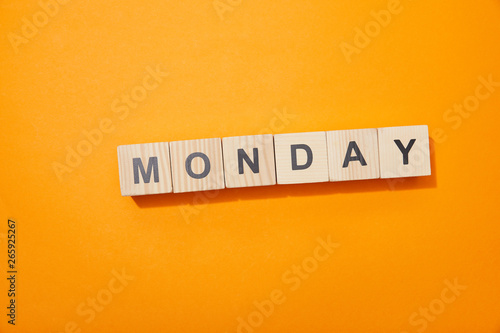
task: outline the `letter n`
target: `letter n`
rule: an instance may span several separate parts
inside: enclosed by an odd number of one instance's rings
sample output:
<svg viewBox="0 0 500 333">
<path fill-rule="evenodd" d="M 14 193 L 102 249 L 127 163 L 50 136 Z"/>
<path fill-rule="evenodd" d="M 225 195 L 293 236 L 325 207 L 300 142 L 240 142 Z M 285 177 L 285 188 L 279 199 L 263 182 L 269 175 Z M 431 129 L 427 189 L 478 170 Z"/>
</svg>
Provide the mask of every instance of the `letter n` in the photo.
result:
<svg viewBox="0 0 500 333">
<path fill-rule="evenodd" d="M 238 149 L 238 168 L 239 174 L 244 174 L 244 168 L 243 161 L 245 161 L 253 173 L 259 173 L 259 161 L 258 148 L 253 148 L 253 162 L 250 158 L 246 153 L 244 149 Z"/>
</svg>

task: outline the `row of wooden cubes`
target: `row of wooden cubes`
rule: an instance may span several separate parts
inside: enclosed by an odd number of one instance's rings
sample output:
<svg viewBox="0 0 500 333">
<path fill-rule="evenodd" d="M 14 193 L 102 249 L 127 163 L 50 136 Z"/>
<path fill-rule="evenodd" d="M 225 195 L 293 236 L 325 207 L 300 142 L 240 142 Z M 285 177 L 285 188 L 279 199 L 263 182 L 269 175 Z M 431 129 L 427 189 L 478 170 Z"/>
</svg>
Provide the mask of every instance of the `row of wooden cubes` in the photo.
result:
<svg viewBox="0 0 500 333">
<path fill-rule="evenodd" d="M 426 176 L 431 174 L 428 130 L 426 125 L 394 127 L 370 129 L 339 130 L 324 132 L 318 132 L 230 137 L 169 142 L 126 145 L 118 146 L 118 157 L 121 194 L 125 196 L 166 193 L 177 193 L 242 187 L 341 181 L 382 178 Z"/>
</svg>

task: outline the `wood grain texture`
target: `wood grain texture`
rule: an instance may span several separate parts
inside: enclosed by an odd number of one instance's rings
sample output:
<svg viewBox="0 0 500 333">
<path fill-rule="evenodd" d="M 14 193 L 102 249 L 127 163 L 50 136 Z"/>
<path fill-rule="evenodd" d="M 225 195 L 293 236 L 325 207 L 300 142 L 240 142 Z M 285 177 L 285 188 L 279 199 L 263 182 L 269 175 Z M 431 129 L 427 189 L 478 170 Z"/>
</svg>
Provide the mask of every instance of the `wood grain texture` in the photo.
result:
<svg viewBox="0 0 500 333">
<path fill-rule="evenodd" d="M 378 138 L 377 129 L 355 129 L 353 130 L 340 130 L 327 132 L 329 171 L 330 181 L 342 181 L 368 179 L 380 178 L 379 165 Z"/>
<path fill-rule="evenodd" d="M 276 176 L 274 150 L 274 145 L 273 134 L 262 135 L 231 137 L 222 138 L 224 164 L 225 180 L 227 188 L 276 185 Z M 243 149 L 246 155 L 251 161 L 254 168 L 258 166 L 258 172 L 253 171 L 247 162 L 243 161 L 242 167 L 243 174 L 238 173 L 240 168 L 238 154 L 238 149 Z M 257 148 L 258 164 L 256 162 L 254 152 Z"/>
<path fill-rule="evenodd" d="M 159 143 L 136 144 L 130 145 L 123 145 L 117 147 L 119 169 L 120 186 L 122 196 L 130 196 L 150 194 L 168 193 L 172 192 L 172 183 L 170 163 L 170 157 L 169 144 L 164 141 Z M 147 184 L 139 167 L 136 171 L 139 182 L 137 183 L 134 182 L 134 167 L 133 162 L 134 158 L 140 158 L 144 173 L 148 172 L 151 157 L 156 157 L 158 171 L 157 172 L 158 179 L 155 183 L 155 165 L 151 165 L 150 176 L 149 182 Z"/>
<path fill-rule="evenodd" d="M 275 142 L 275 153 L 277 176 L 277 184 L 283 184 L 314 183 L 319 182 L 327 182 L 329 178 L 327 150 L 326 132 L 311 132 L 307 133 L 278 134 L 274 136 Z M 305 145 L 310 148 L 312 155 L 312 162 L 310 166 L 304 169 L 292 170 L 292 145 Z M 300 148 L 296 150 L 297 165 L 303 166 L 307 161 L 307 152 Z"/>
<path fill-rule="evenodd" d="M 381 178 L 394 178 L 405 177 L 424 176 L 431 175 L 430 155 L 428 129 L 427 125 L 420 125 L 418 126 L 390 127 L 384 128 L 378 128 L 379 151 Z M 402 151 L 409 148 L 406 162 Z M 410 147 L 412 141 L 415 143 Z M 399 141 L 400 148 L 396 141 Z"/>
<path fill-rule="evenodd" d="M 224 173 L 221 142 L 221 138 L 215 138 L 211 139 L 206 139 L 182 141 L 171 142 L 170 146 L 172 157 L 172 172 L 174 193 L 222 189 L 225 187 L 224 180 Z M 189 156 L 194 153 L 198 155 L 192 159 L 190 165 L 192 173 L 202 178 L 194 178 L 188 174 L 186 163 Z M 208 159 L 210 167 L 207 169 L 207 164 L 204 158 Z M 204 177 L 203 172 L 208 172 Z M 203 154 L 201 158 L 199 153 Z"/>
</svg>

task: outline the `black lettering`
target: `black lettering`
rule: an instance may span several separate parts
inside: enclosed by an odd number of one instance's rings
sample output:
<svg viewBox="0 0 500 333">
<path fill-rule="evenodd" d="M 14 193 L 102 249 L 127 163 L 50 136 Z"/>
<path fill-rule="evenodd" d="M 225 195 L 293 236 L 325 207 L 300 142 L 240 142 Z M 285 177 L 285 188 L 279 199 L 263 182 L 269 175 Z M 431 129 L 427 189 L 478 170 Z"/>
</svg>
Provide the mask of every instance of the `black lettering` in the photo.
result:
<svg viewBox="0 0 500 333">
<path fill-rule="evenodd" d="M 343 167 L 344 168 L 348 167 L 350 161 L 358 161 L 360 162 L 362 166 L 366 166 L 367 164 L 356 142 L 354 141 L 350 141 L 348 146 L 346 155 L 344 160 Z M 352 153 L 353 149 L 356 155 L 352 157 Z"/>
<path fill-rule="evenodd" d="M 244 170 L 243 161 L 245 161 L 252 171 L 254 173 L 259 173 L 259 161 L 258 148 L 253 148 L 253 163 L 252 161 L 243 149 L 238 149 L 238 168 L 239 174 L 243 174 Z"/>
<path fill-rule="evenodd" d="M 407 147 L 405 148 L 401 142 L 400 140 L 394 140 L 394 141 L 403 155 L 403 164 L 406 165 L 409 163 L 409 152 L 414 144 L 416 140 L 417 139 L 411 139 Z"/>
<path fill-rule="evenodd" d="M 186 160 L 185 165 L 186 170 L 189 176 L 195 179 L 200 179 L 204 178 L 209 174 L 211 167 L 210 161 L 207 155 L 203 153 L 199 152 L 196 152 L 189 155 Z M 192 169 L 192 162 L 194 158 L 196 158 L 197 157 L 202 158 L 204 162 L 205 166 L 204 170 L 202 173 L 198 174 L 194 173 Z"/>
<path fill-rule="evenodd" d="M 302 144 L 297 144 L 295 145 L 291 145 L 292 170 L 302 170 L 306 169 L 310 167 L 313 161 L 313 154 L 311 149 L 308 145 Z M 305 150 L 307 155 L 307 159 L 306 163 L 302 165 L 298 165 L 297 162 L 297 150 L 300 149 Z"/>
<path fill-rule="evenodd" d="M 150 183 L 151 177 L 152 172 L 154 176 L 154 182 L 157 183 L 159 182 L 158 159 L 157 157 L 150 157 L 148 162 L 147 173 L 145 170 L 141 158 L 133 158 L 134 180 L 134 184 L 139 184 L 139 170 L 140 170 L 144 183 Z"/>
</svg>

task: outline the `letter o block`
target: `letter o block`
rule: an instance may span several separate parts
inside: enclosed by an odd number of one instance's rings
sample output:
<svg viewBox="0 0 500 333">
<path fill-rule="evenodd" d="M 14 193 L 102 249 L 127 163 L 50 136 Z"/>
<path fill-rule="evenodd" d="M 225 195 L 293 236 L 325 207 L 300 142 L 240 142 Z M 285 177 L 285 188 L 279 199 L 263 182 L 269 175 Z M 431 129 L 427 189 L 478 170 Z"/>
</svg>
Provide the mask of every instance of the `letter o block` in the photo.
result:
<svg viewBox="0 0 500 333">
<path fill-rule="evenodd" d="M 172 157 L 172 173 L 174 193 L 222 189 L 225 187 L 224 182 L 224 171 L 222 157 L 221 138 L 215 138 L 213 139 L 206 139 L 182 141 L 171 142 L 170 146 Z"/>
<path fill-rule="evenodd" d="M 117 146 L 120 183 L 121 192 L 122 196 L 132 196 L 149 194 L 172 193 L 172 185 L 169 144 L 165 142 L 158 143 L 125 145 Z"/>
<path fill-rule="evenodd" d="M 307 133 L 279 134 L 274 136 L 275 144 L 275 152 L 277 179 L 277 184 L 291 184 L 308 183 L 327 182 L 329 178 L 326 132 L 311 132 Z"/>
</svg>

